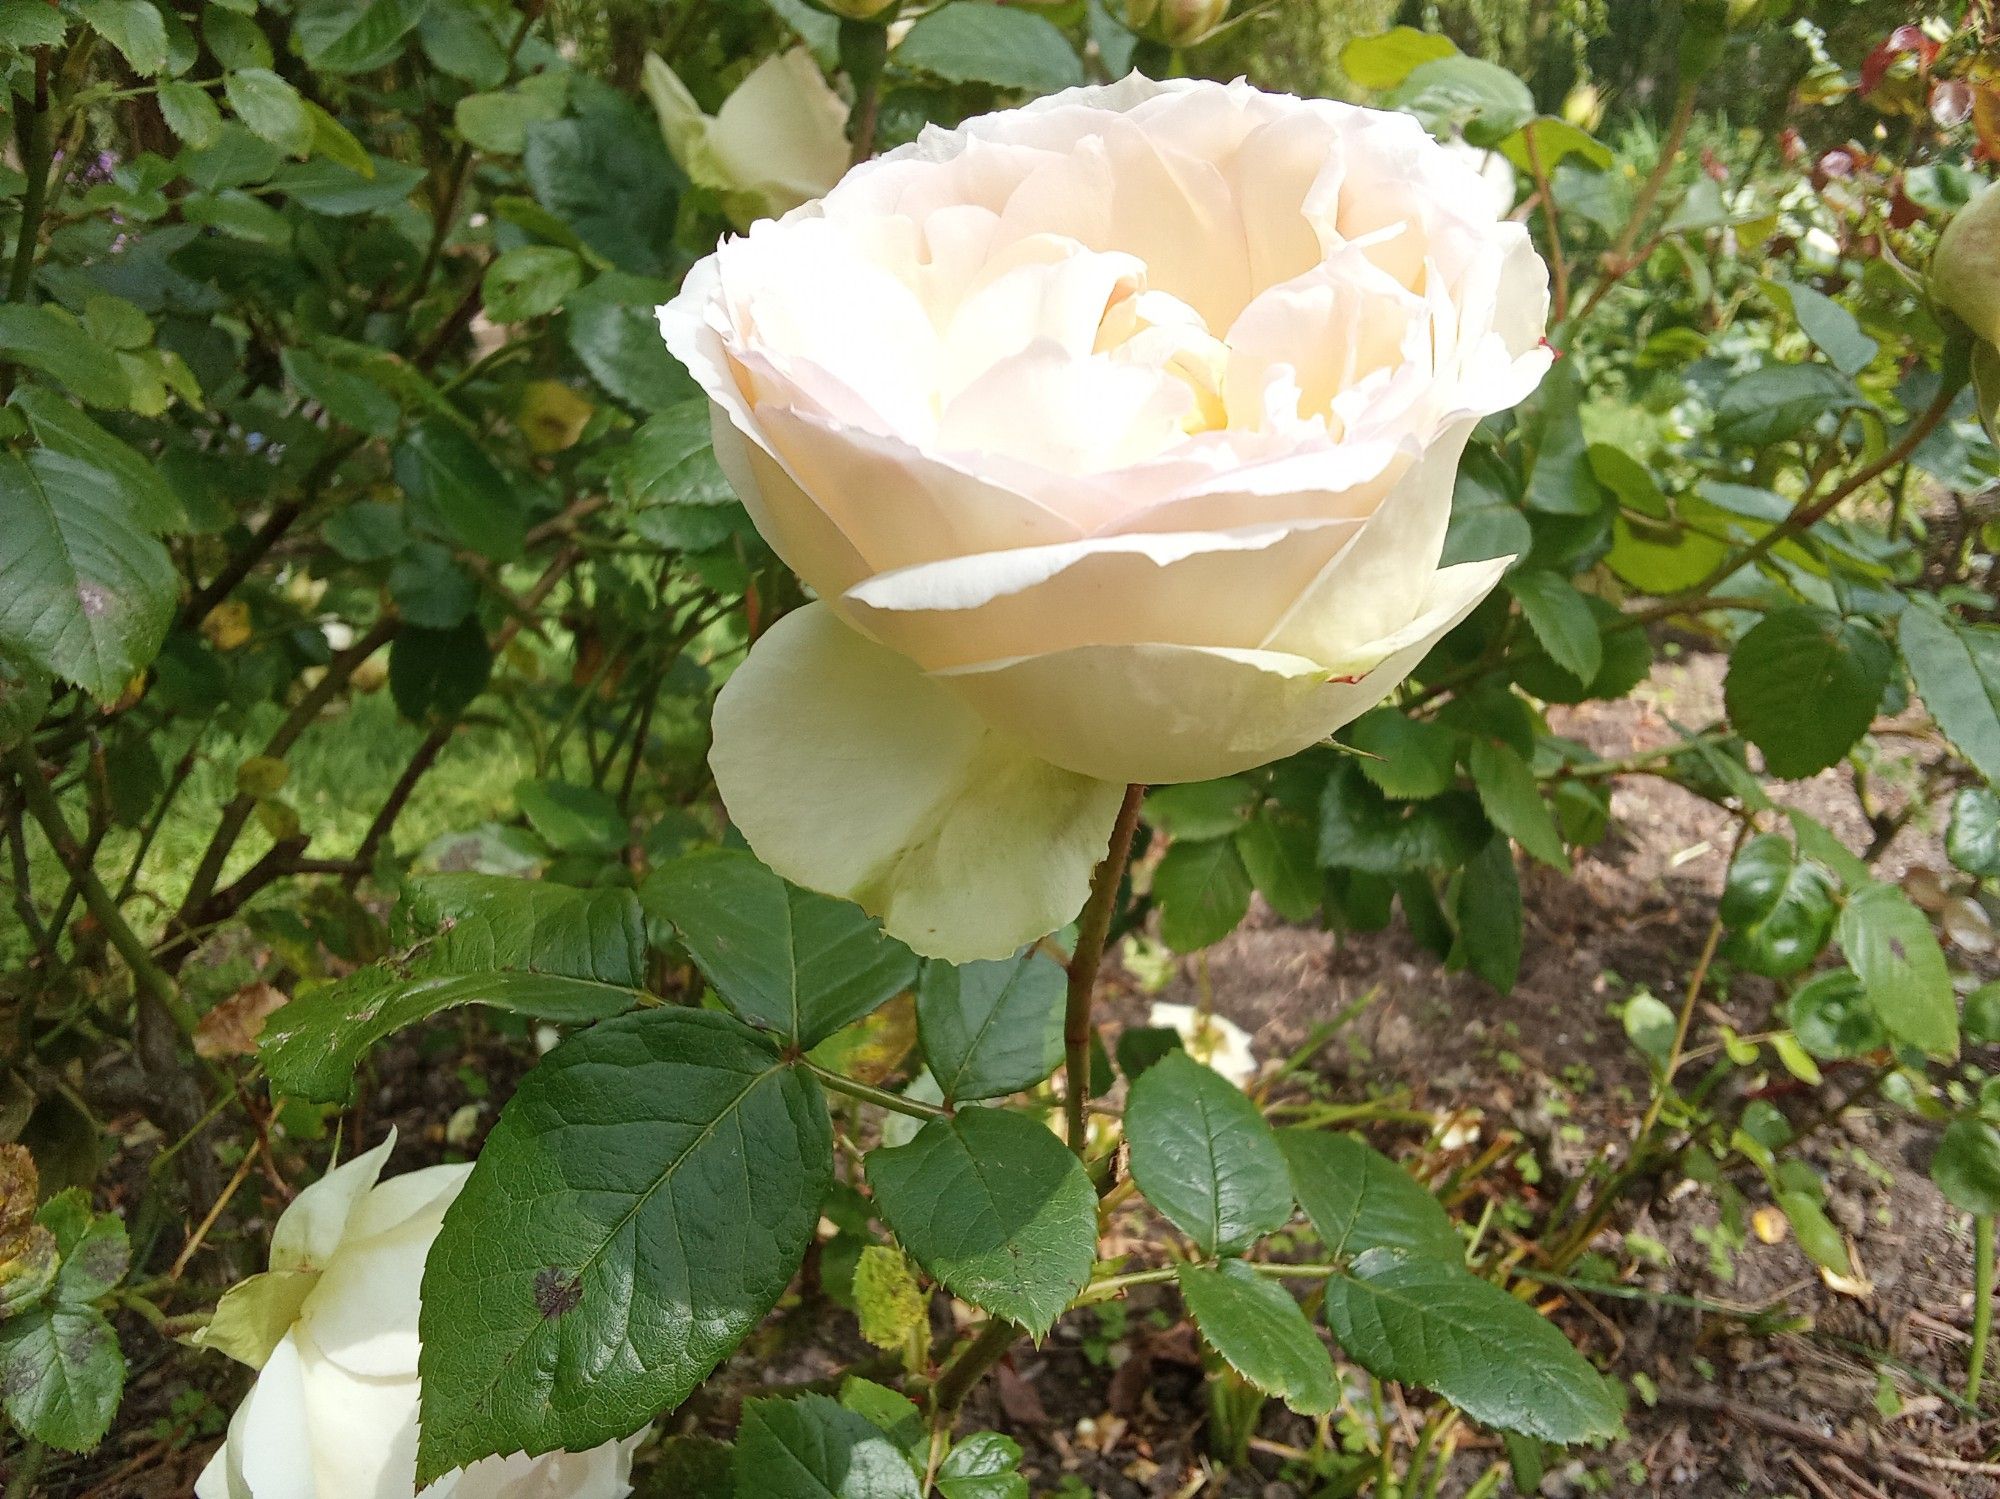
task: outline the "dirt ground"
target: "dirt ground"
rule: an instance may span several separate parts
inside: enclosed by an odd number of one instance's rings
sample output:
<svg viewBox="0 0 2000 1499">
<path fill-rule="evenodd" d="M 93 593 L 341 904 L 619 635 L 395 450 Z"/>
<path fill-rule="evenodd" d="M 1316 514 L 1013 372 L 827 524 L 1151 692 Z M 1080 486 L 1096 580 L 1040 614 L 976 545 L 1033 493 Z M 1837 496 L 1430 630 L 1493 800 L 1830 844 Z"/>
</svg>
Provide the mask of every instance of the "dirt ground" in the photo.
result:
<svg viewBox="0 0 2000 1499">
<path fill-rule="evenodd" d="M 1552 1311 L 1592 1356 L 1655 1399 L 1633 1401 L 1625 1440 L 1555 1460 L 1539 1492 L 1546 1495 L 1796 1496 L 1800 1499 L 2000 1497 L 2000 1415 L 1971 1416 L 1959 1401 L 1970 1318 L 1970 1230 L 1928 1184 L 1926 1134 L 1888 1108 L 1855 1111 L 1814 1137 L 1809 1154 L 1828 1178 L 1828 1212 L 1857 1242 L 1864 1285 L 1832 1290 L 1793 1242 L 1750 1242 L 1725 1264 L 1710 1253 L 1718 1205 L 1708 1189 L 1669 1178 L 1650 1199 L 1633 1198 L 1596 1242 L 1591 1278 L 1620 1280 L 1630 1294 L 1555 1300 Z M 1709 927 L 1727 855 L 1727 818 L 1712 806 L 1658 779 L 1621 783 L 1609 837 L 1579 857 L 1574 877 L 1524 869 L 1528 937 L 1521 981 L 1505 999 L 1474 978 L 1446 973 L 1401 927 L 1347 941 L 1259 914 L 1207 956 L 1215 1010 L 1252 1033 L 1259 1057 L 1284 1057 L 1320 1023 L 1367 999 L 1316 1062 L 1325 1098 L 1383 1101 L 1460 1124 L 1453 1151 L 1426 1157 L 1442 1171 L 1491 1155 L 1453 1212 L 1476 1219 L 1486 1189 L 1545 1208 L 1558 1181 L 1630 1139 L 1646 1097 L 1646 1067 L 1621 1034 L 1618 1006 L 1639 985 L 1676 1007 Z M 1310 1443 L 1308 1425 L 1270 1403 L 1245 1465 L 1213 1467 L 1198 1351 L 1169 1291 L 1145 1286 L 1112 1319 L 1068 1317 L 1040 1350 L 1021 1349 L 975 1397 L 966 1421 L 1001 1427 L 1024 1443 L 1035 1494 L 1306 1499 L 1313 1485 L 1284 1478 L 1286 1452 Z M 188 1364 L 138 1323 L 123 1329 L 136 1363 L 119 1430 L 93 1461 L 50 1467 L 46 1493 L 124 1499 L 187 1493 L 238 1390 L 221 1368 L 212 1392 L 182 1390 Z M 527 1060 L 518 1042 L 414 1035 L 384 1048 L 365 1094 L 371 1132 L 392 1119 L 402 1128 L 410 1165 L 477 1142 Z M 792 1339 L 784 1311 L 725 1367 L 702 1407 L 662 1425 L 727 1435 L 732 1407 L 747 1389 L 825 1377 L 867 1353 L 844 1314 L 815 1315 L 812 1337 Z M 1670 723 L 1706 723 L 1719 706 L 1719 663 L 1694 656 L 1659 668 L 1648 687 L 1622 703 L 1559 711 L 1558 728 L 1611 757 L 1671 741 Z M 1773 989 L 1754 980 L 1711 985 L 1698 1020 L 1756 1032 L 1769 1018 Z M 1831 773 L 1790 796 L 1858 847 L 1867 836 L 1847 783 Z M 1148 996 L 1124 973 L 1106 1007 L 1113 1025 L 1143 1023 L 1152 999 L 1193 1002 L 1196 976 L 1186 964 L 1164 992 Z M 1921 810 L 1887 852 L 1883 874 L 1943 864 L 1935 815 Z M 1461 1496 L 1501 1454 L 1497 1440 L 1468 1433 L 1439 1495 Z M 1796 1120 L 1853 1085 L 1853 1074 L 1831 1069 L 1820 1101 L 1779 1073 L 1772 1098 Z M 1370 1130 L 1379 1147 L 1407 1158 L 1431 1131 L 1404 1123 Z M 1775 1314 L 1787 1330 L 1754 1334 L 1734 1312 Z M 1391 1418 L 1420 1422 L 1416 1402 Z"/>
</svg>

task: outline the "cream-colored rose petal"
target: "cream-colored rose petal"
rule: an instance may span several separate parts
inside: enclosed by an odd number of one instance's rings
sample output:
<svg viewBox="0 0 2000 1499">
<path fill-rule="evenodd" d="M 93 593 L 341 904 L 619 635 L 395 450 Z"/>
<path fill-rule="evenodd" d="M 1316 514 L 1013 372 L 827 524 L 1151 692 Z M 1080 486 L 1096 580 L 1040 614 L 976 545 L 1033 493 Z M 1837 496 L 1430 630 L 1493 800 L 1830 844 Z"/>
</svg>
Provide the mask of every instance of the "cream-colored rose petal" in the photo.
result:
<svg viewBox="0 0 2000 1499">
<path fill-rule="evenodd" d="M 1282 652 L 1210 649 L 1156 644 L 1087 647 L 933 673 L 989 721 L 1019 733 L 1031 751 L 1084 776 L 1158 784 L 1211 779 L 1267 764 L 1322 740 L 1381 700 L 1420 662 L 1426 651 L 1492 590 L 1511 558 L 1444 568 L 1429 581 L 1418 618 L 1343 663 L 1325 664 Z"/>
<path fill-rule="evenodd" d="M 294 1440 L 309 1443 L 320 1496 L 361 1496 L 365 1499 L 399 1499 L 415 1490 L 420 1385 L 416 1377 L 362 1378 L 330 1360 L 305 1331 L 293 1336 L 299 1353 L 302 1394 L 308 1414 L 305 1429 L 291 1434 Z"/>
<path fill-rule="evenodd" d="M 311 1417 L 306 1398 L 301 1359 L 295 1340 L 287 1337 L 274 1349 L 250 1391 L 232 1417 L 223 1446 L 215 1454 L 195 1485 L 197 1499 L 323 1499 L 314 1470 L 309 1432 Z M 368 1490 L 361 1490 L 362 1499 L 373 1499 Z"/>
<path fill-rule="evenodd" d="M 802 411 L 767 405 L 755 413 L 768 441 L 784 457 L 784 465 L 745 463 L 765 513 L 781 511 L 799 535 L 794 550 L 810 549 L 827 560 L 814 566 L 831 580 L 859 567 L 880 571 L 981 552 L 1078 539 L 1085 533 L 1078 523 L 989 477 L 973 476 L 898 439 L 840 425 Z M 815 504 L 831 534 L 814 533 L 790 519 Z M 824 593 L 840 592 L 802 573 Z"/>
<path fill-rule="evenodd" d="M 1459 461 L 1474 424 L 1468 419 L 1459 421 L 1432 443 L 1389 491 L 1352 540 L 1292 602 L 1259 645 L 1335 666 L 1367 655 L 1376 642 L 1395 633 L 1426 612 L 1429 588 L 1443 545 Z"/>
<path fill-rule="evenodd" d="M 1231 648 L 1259 643 L 1362 524 L 1356 521 L 1321 521 L 1292 525 L 1266 525 L 1221 532 L 1116 534 L 1073 543 L 962 557 L 878 575 L 853 588 L 840 601 L 840 610 L 869 634 L 930 670 L 1089 645 L 1158 642 Z"/>
<path fill-rule="evenodd" d="M 824 194 L 837 182 L 848 165 L 847 106 L 830 87 L 808 51 L 800 47 L 765 59 L 727 99 L 715 118 L 709 137 L 717 161 L 730 186 L 755 192 L 765 213 L 779 215 Z"/>
<path fill-rule="evenodd" d="M 470 1165 L 450 1165 L 398 1176 L 380 1185 L 358 1211 L 347 1243 L 299 1309 L 298 1325 L 322 1356 L 351 1374 L 374 1378 L 414 1377 L 417 1371 L 419 1294 L 426 1256 L 440 1229 L 445 1211 L 471 1171 Z"/>
<path fill-rule="evenodd" d="M 786 615 L 763 636 L 717 698 L 710 761 L 730 816 L 763 862 L 797 884 L 850 899 L 882 918 L 887 930 L 922 954 L 960 962 L 1003 957 L 1072 920 L 1087 896 L 1090 874 L 1105 852 L 1124 789 L 1046 765 L 989 728 L 957 699 L 906 660 L 853 632 L 822 603 Z"/>
<path fill-rule="evenodd" d="M 324 1269 L 347 1234 L 350 1218 L 365 1195 L 373 1189 L 397 1137 L 393 1129 L 378 1146 L 338 1166 L 302 1190 L 281 1215 L 273 1230 L 270 1263 L 271 1270 Z"/>
</svg>

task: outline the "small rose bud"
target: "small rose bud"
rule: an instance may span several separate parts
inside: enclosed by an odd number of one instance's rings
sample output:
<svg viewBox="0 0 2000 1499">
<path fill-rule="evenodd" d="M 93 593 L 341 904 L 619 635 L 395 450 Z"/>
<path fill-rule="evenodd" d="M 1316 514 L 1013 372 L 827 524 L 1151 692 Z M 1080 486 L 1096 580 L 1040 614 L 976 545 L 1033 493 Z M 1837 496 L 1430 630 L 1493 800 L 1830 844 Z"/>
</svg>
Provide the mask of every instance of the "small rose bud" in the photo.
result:
<svg viewBox="0 0 2000 1499">
<path fill-rule="evenodd" d="M 1562 118 L 1569 124 L 1586 131 L 1594 130 L 1602 120 L 1605 108 L 1602 92 L 1593 84 L 1585 82 L 1577 84 L 1565 97 L 1561 107 Z"/>
<path fill-rule="evenodd" d="M 1213 35 L 1226 19 L 1230 8 L 1230 0 L 1126 0 L 1125 11 L 1127 25 L 1133 30 L 1172 47 L 1180 48 L 1196 46 Z"/>
<path fill-rule="evenodd" d="M 1986 344 L 2000 346 L 2000 185 L 1988 185 L 1949 222 L 1940 238 L 1930 265 L 1929 287 L 1932 300 L 1958 317 Z"/>
</svg>

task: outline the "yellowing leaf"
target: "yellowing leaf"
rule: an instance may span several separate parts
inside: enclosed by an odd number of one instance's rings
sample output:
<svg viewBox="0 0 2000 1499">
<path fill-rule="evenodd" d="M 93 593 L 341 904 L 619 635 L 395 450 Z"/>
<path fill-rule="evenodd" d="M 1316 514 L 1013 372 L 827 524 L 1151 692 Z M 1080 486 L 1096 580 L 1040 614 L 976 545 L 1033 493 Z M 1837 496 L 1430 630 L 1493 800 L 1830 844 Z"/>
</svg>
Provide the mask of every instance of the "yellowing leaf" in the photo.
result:
<svg viewBox="0 0 2000 1499">
<path fill-rule="evenodd" d="M 546 455 L 564 451 L 576 443 L 596 410 L 596 406 L 569 386 L 557 380 L 545 379 L 531 382 L 524 388 L 517 411 L 517 424 L 530 448 L 536 453 Z"/>
<path fill-rule="evenodd" d="M 901 1353 L 909 1367 L 918 1371 L 928 1364 L 930 1336 L 928 1305 L 914 1271 L 902 1253 L 890 1246 L 870 1245 L 862 1249 L 854 1272 L 853 1291 L 862 1336 L 872 1345 L 885 1351 Z"/>
<path fill-rule="evenodd" d="M 237 649 L 249 640 L 252 632 L 248 604 L 241 600 L 227 600 L 213 607 L 201 621 L 201 632 L 215 648 L 221 651 L 229 651 Z"/>
</svg>

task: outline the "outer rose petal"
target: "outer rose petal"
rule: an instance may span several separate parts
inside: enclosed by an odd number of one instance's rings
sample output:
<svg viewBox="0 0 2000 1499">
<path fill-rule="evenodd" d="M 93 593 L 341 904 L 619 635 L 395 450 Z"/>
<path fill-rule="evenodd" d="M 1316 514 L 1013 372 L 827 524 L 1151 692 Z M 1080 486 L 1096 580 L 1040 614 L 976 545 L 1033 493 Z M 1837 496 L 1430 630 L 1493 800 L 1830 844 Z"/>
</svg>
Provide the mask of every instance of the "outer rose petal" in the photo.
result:
<svg viewBox="0 0 2000 1499">
<path fill-rule="evenodd" d="M 449 1165 L 403 1174 L 382 1183 L 356 1211 L 349 1239 L 301 1308 L 298 1323 L 325 1359 L 357 1377 L 414 1379 L 417 1373 L 419 1292 L 427 1253 L 441 1226 L 444 1213 L 471 1171 L 470 1165 Z"/>
<path fill-rule="evenodd" d="M 273 1231 L 270 1266 L 273 1271 L 300 1268 L 324 1269 L 346 1236 L 352 1216 L 375 1185 L 397 1139 L 393 1129 L 378 1146 L 338 1166 L 302 1190 L 282 1214 Z"/>
<path fill-rule="evenodd" d="M 226 1438 L 198 1479 L 195 1490 L 197 1499 L 319 1499 L 308 1433 L 309 1421 L 301 1362 L 296 1342 L 289 1336 L 278 1344 L 250 1391 L 231 1419 Z"/>
<path fill-rule="evenodd" d="M 1087 647 L 933 673 L 990 722 L 1009 725 L 1035 754 L 1076 773 L 1110 782 L 1169 783 L 1217 778 L 1268 763 L 1315 744 L 1380 701 L 1416 666 L 1432 645 L 1468 614 L 1498 581 L 1512 557 L 1445 568 L 1431 578 L 1418 619 L 1347 662 L 1347 671 L 1291 654 L 1151 644 Z"/>
<path fill-rule="evenodd" d="M 1124 788 L 1046 764 L 989 728 L 971 710 L 909 662 L 852 631 L 817 602 L 784 617 L 763 636 L 717 698 L 710 763 L 729 813 L 761 859 L 794 883 L 856 901 L 917 952 L 957 962 L 1004 957 L 1071 920 L 1086 899 L 1091 872 L 1106 850 Z"/>
<path fill-rule="evenodd" d="M 1259 639 L 1277 625 L 1289 600 L 1300 597 L 1360 527 L 1359 521 L 1330 520 L 1187 534 L 1151 533 L 1112 535 L 1074 543 L 967 556 L 877 575 L 849 591 L 838 604 L 840 612 L 884 644 L 931 670 L 1084 645 L 1156 642 L 1228 647 Z"/>
</svg>

